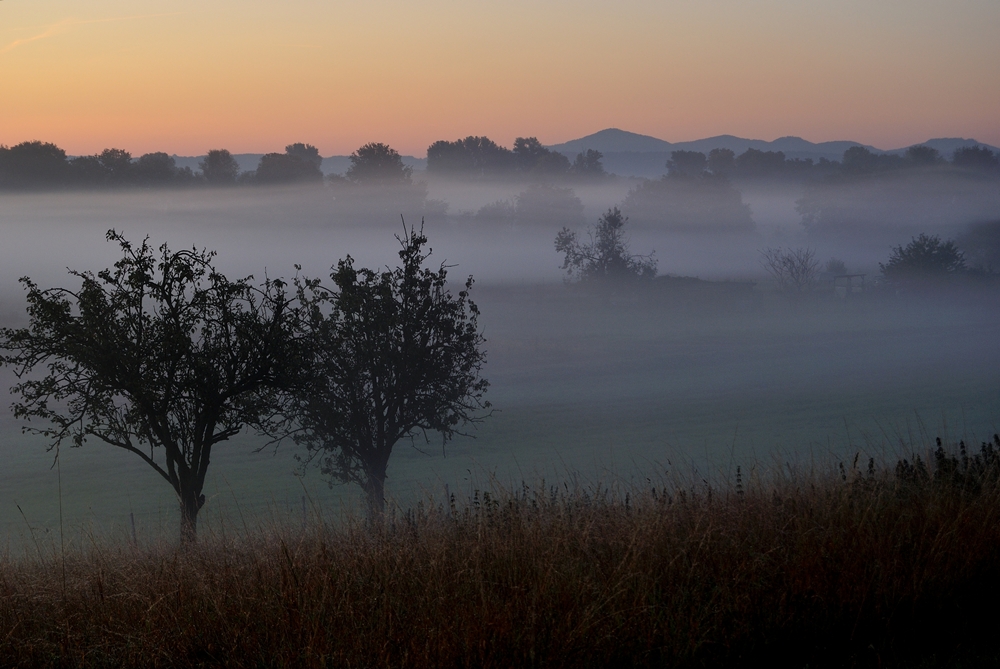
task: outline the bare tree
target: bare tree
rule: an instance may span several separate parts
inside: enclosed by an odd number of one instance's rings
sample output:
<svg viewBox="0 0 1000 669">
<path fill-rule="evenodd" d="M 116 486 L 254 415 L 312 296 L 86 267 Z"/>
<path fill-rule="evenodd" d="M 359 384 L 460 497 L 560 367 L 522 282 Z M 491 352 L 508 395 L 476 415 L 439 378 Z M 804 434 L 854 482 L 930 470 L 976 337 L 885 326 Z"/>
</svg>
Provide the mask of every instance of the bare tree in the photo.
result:
<svg viewBox="0 0 1000 669">
<path fill-rule="evenodd" d="M 775 280 L 781 292 L 796 294 L 807 292 L 815 286 L 817 279 L 819 265 L 815 250 L 806 248 L 785 249 L 779 248 L 768 248 L 760 252 L 761 258 L 760 264 Z"/>
</svg>

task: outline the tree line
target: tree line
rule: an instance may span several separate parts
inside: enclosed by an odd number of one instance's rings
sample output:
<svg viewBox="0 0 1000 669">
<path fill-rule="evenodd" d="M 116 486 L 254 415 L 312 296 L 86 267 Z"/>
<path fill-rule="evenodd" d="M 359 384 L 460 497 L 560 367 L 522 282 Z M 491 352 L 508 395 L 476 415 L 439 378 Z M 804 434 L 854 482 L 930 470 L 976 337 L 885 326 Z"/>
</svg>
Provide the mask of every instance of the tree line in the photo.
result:
<svg viewBox="0 0 1000 669">
<path fill-rule="evenodd" d="M 666 165 L 669 174 L 692 176 L 707 174 L 730 178 L 750 179 L 757 178 L 792 178 L 853 177 L 900 171 L 936 169 L 951 171 L 981 173 L 1000 175 L 1000 156 L 984 146 L 962 147 L 953 152 L 950 160 L 945 158 L 934 148 L 921 145 L 908 148 L 903 154 L 878 154 L 862 146 L 854 146 L 845 151 L 841 161 L 802 159 L 788 159 L 782 151 L 763 151 L 751 148 L 739 155 L 728 149 L 716 148 L 706 154 L 693 151 L 674 151 Z"/>
<path fill-rule="evenodd" d="M 275 152 L 262 155 L 255 171 L 242 171 L 235 157 L 226 149 L 211 149 L 200 162 L 198 171 L 177 166 L 175 158 L 163 152 L 148 153 L 135 158 L 126 150 L 110 148 L 94 155 L 70 157 L 59 146 L 39 141 L 28 141 L 9 147 L 0 145 L 0 190 L 19 190 L 78 188 L 173 187 L 303 184 L 325 182 L 321 168 L 323 159 L 315 146 L 303 143 L 289 144 L 283 153 Z M 345 175 L 332 175 L 332 181 L 342 184 L 408 185 L 412 171 L 403 164 L 400 154 L 383 143 L 367 143 L 349 156 L 351 164 Z"/>
<path fill-rule="evenodd" d="M 592 149 L 579 153 L 572 163 L 564 154 L 548 149 L 535 137 L 517 137 L 511 149 L 499 145 L 485 136 L 471 136 L 454 141 L 439 140 L 431 144 L 427 151 L 427 173 L 456 177 L 476 179 L 500 179 L 512 177 L 527 177 L 533 179 L 559 177 L 572 177 L 588 179 L 599 179 L 607 177 L 602 163 L 603 153 Z"/>
<path fill-rule="evenodd" d="M 284 151 L 262 155 L 256 170 L 242 171 L 229 150 L 213 149 L 200 161 L 198 170 L 177 166 L 174 157 L 160 151 L 135 157 L 123 149 L 110 148 L 91 156 L 68 157 L 65 151 L 52 143 L 30 141 L 7 147 L 0 144 L 0 189 L 198 186 L 268 185 L 323 182 L 322 159 L 316 146 L 303 143 L 288 144 Z M 917 168 L 1000 175 L 1000 156 L 983 146 L 958 148 L 948 160 L 932 147 L 912 146 L 901 155 L 875 153 L 859 145 L 846 150 L 841 161 L 787 158 L 782 151 L 763 151 L 751 148 L 738 155 L 730 149 L 716 148 L 707 153 L 674 150 L 665 166 L 668 175 L 699 176 L 705 174 L 736 179 L 814 179 L 835 176 L 855 177 Z M 485 136 L 470 136 L 463 139 L 435 141 L 427 148 L 427 173 L 467 179 L 595 180 L 607 178 L 602 152 L 591 149 L 578 153 L 572 162 L 567 156 L 544 147 L 536 137 L 517 137 L 511 148 L 503 147 Z M 344 175 L 329 175 L 328 180 L 337 185 L 362 184 L 397 185 L 410 183 L 411 169 L 403 164 L 400 154 L 384 143 L 367 143 L 350 155 L 351 165 Z"/>
</svg>

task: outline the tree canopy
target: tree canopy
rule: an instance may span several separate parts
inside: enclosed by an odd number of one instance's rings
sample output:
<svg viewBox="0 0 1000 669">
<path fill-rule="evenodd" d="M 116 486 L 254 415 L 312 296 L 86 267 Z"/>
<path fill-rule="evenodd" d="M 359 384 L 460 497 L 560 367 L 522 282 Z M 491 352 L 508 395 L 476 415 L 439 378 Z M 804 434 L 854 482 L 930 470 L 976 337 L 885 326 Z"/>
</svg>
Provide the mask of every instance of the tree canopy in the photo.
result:
<svg viewBox="0 0 1000 669">
<path fill-rule="evenodd" d="M 298 290 L 306 333 L 308 372 L 295 392 L 287 394 L 284 412 L 294 426 L 293 439 L 307 448 L 310 458 L 332 482 L 357 483 L 363 487 L 373 517 L 384 510 L 384 483 L 390 455 L 397 442 L 433 431 L 447 441 L 466 423 L 480 421 L 490 405 L 483 398 L 489 383 L 480 374 L 485 361 L 484 340 L 478 329 L 479 309 L 468 297 L 474 280 L 470 276 L 456 296 L 448 290 L 446 265 L 434 270 L 424 266 L 430 255 L 423 232 L 410 229 L 400 238 L 400 266 L 382 271 L 356 268 L 350 255 L 337 263 L 330 276 L 333 285 L 327 288 L 318 280 L 299 281 Z"/>
<path fill-rule="evenodd" d="M 199 167 L 205 180 L 212 186 L 224 186 L 235 185 L 240 172 L 239 166 L 236 160 L 228 150 L 222 149 L 214 149 L 209 151 L 203 160 L 199 162 Z"/>
<path fill-rule="evenodd" d="M 349 156 L 351 164 L 345 175 L 348 180 L 358 184 L 380 186 L 389 186 L 410 185 L 412 169 L 403 163 L 401 155 L 389 146 L 382 143 L 368 143 L 358 149 Z"/>
<path fill-rule="evenodd" d="M 926 286 L 960 274 L 966 270 L 964 255 L 952 240 L 942 241 L 939 235 L 931 236 L 921 234 L 905 246 L 895 246 L 887 262 L 879 264 L 881 272 L 887 282 L 898 287 L 911 287 Z"/>
<path fill-rule="evenodd" d="M 263 185 L 274 185 L 304 183 L 321 183 L 324 175 L 320 169 L 323 160 L 315 146 L 298 143 L 287 146 L 285 153 L 270 153 L 262 156 L 253 177 L 255 183 Z"/>
<path fill-rule="evenodd" d="M 0 347 L 7 352 L 2 360 L 13 368 L 20 381 L 13 389 L 15 417 L 42 420 L 48 425 L 30 430 L 49 438 L 52 448 L 66 442 L 77 448 L 92 438 L 138 456 L 168 483 L 178 496 L 181 512 L 181 537 L 189 541 L 195 536 L 198 513 L 205 502 L 203 490 L 213 447 L 240 432 L 247 425 L 265 428 L 275 409 L 275 393 L 292 361 L 293 324 L 282 282 L 269 280 L 256 287 L 249 278 L 230 281 L 212 266 L 213 253 L 196 250 L 171 251 L 165 244 L 156 253 L 146 240 L 136 247 L 112 229 L 106 237 L 121 247 L 122 257 L 112 268 L 97 273 L 70 271 L 81 284 L 78 289 L 58 288 L 43 289 L 26 277 L 21 280 L 27 289 L 29 327 L 0 330 Z"/>
</svg>

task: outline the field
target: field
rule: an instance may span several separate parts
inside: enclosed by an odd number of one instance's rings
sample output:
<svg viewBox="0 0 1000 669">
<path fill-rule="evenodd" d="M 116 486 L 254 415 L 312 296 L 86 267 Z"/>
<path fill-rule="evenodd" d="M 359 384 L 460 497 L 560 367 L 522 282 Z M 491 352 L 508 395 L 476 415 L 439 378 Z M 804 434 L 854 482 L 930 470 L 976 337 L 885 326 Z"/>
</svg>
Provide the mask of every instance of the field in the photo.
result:
<svg viewBox="0 0 1000 669">
<path fill-rule="evenodd" d="M 1000 660 L 993 603 L 1000 592 L 997 509 L 1000 479 L 1000 436 L 978 448 L 950 445 L 888 467 L 856 460 L 812 474 L 783 469 L 741 474 L 725 489 L 661 479 L 631 489 L 545 484 L 479 492 L 466 504 L 422 503 L 404 513 L 393 511 L 379 524 L 277 525 L 209 533 L 195 546 L 93 541 L 83 546 L 0 561 L 0 654 L 6 666 L 55 667 L 352 667 L 572 667 L 643 666 L 988 667 Z"/>
<path fill-rule="evenodd" d="M 439 440 L 400 445 L 389 466 L 388 493 L 402 509 L 418 499 L 444 497 L 445 489 L 465 499 L 474 489 L 543 479 L 630 483 L 665 474 L 684 480 L 730 480 L 736 467 L 821 466 L 860 451 L 891 460 L 902 443 L 925 449 L 936 435 L 981 441 L 997 430 L 1000 311 L 992 297 L 906 302 L 888 299 L 791 305 L 766 295 L 747 302 L 714 303 L 698 299 L 618 299 L 590 295 L 562 286 L 549 229 L 491 229 L 459 221 L 427 222 L 435 259 L 458 263 L 451 276 L 480 278 L 472 294 L 482 307 L 494 415 L 443 449 Z M 15 279 L 24 273 L 47 285 L 66 283 L 65 267 L 100 269 L 116 260 L 102 233 L 109 225 L 174 246 L 204 245 L 219 250 L 219 267 L 235 274 L 290 275 L 297 261 L 313 276 L 348 252 L 367 265 L 393 263 L 396 226 L 337 223 L 329 219 L 327 203 L 292 195 L 262 197 L 237 193 L 224 202 L 201 193 L 179 202 L 163 194 L 27 196 L 9 199 L 0 226 L 6 240 L 0 265 L 0 314 L 6 324 L 23 324 L 23 298 Z M 62 452 L 59 469 L 38 438 L 25 435 L 6 412 L 0 416 L 0 528 L 10 549 L 21 554 L 37 538 L 52 543 L 59 528 L 60 476 L 64 534 L 75 546 L 93 535 L 131 537 L 133 520 L 141 542 L 175 534 L 177 505 L 165 484 L 135 459 L 95 444 Z M 202 521 L 216 527 L 279 519 L 299 524 L 316 507 L 331 520 L 355 506 L 360 496 L 354 488 L 328 488 L 315 471 L 299 476 L 293 448 L 256 452 L 262 441 L 246 434 L 215 450 Z M 666 238 L 637 230 L 632 242 L 637 251 L 656 243 L 662 272 L 690 271 L 677 257 L 702 264 L 706 278 L 747 278 L 766 239 Z M 859 241 L 856 264 L 877 252 Z M 12 378 L 4 369 L 0 385 L 8 388 Z"/>
</svg>

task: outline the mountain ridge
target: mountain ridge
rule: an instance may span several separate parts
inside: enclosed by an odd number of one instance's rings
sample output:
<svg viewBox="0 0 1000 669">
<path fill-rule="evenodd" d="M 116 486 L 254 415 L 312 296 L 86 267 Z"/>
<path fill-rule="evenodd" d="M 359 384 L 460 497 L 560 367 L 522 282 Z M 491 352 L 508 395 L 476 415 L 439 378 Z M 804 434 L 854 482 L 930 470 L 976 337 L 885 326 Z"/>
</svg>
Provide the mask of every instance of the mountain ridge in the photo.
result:
<svg viewBox="0 0 1000 669">
<path fill-rule="evenodd" d="M 782 151 L 787 159 L 839 161 L 848 148 L 861 146 L 877 154 L 903 154 L 910 146 L 887 150 L 849 140 L 830 141 L 815 143 L 796 136 L 784 136 L 771 141 L 743 138 L 732 135 L 722 135 L 696 140 L 672 143 L 658 138 L 615 128 L 608 128 L 581 138 L 547 146 L 548 149 L 562 153 L 572 160 L 579 153 L 592 148 L 604 154 L 603 162 L 607 170 L 617 174 L 642 177 L 654 177 L 662 174 L 672 151 L 694 151 L 707 154 L 714 148 L 728 149 L 739 155 L 751 148 L 762 151 Z M 935 149 L 947 158 L 958 148 L 969 146 L 981 146 L 1000 153 L 1000 148 L 966 138 L 933 138 L 912 146 L 924 145 Z"/>
</svg>

